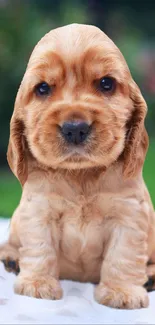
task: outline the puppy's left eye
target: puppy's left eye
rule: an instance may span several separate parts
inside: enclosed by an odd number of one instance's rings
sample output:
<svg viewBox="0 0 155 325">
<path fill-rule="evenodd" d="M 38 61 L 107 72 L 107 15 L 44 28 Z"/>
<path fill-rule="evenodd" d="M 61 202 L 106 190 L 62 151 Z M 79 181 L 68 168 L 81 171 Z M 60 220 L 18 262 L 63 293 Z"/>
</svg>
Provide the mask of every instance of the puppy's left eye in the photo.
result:
<svg viewBox="0 0 155 325">
<path fill-rule="evenodd" d="M 99 88 L 102 92 L 106 92 L 113 91 L 115 86 L 115 82 L 113 78 L 109 77 L 103 77 L 102 79 L 101 77 L 99 84 Z"/>
<path fill-rule="evenodd" d="M 50 86 L 45 82 L 41 82 L 43 83 L 38 84 L 35 89 L 36 94 L 40 96 L 44 96 L 49 95 L 50 91 L 51 93 L 51 89 Z"/>
</svg>

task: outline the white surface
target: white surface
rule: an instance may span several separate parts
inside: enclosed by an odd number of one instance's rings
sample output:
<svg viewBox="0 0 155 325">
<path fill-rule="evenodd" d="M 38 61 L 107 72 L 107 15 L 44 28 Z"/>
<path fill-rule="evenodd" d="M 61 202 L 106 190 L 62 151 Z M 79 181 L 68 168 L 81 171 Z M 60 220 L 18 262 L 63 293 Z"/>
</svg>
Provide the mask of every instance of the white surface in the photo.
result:
<svg viewBox="0 0 155 325">
<path fill-rule="evenodd" d="M 0 324 L 155 324 L 155 292 L 149 294 L 150 298 L 150 305 L 148 309 L 132 310 L 118 310 L 99 305 L 93 299 L 93 284 L 82 284 L 69 281 L 62 281 L 62 285 L 64 292 L 64 299 L 57 301 L 42 300 L 21 296 L 15 295 L 13 291 L 13 285 L 15 276 L 6 272 L 3 267 L 2 263 L 0 263 Z M 0 242 L 7 238 L 9 221 L 0 221 Z"/>
</svg>

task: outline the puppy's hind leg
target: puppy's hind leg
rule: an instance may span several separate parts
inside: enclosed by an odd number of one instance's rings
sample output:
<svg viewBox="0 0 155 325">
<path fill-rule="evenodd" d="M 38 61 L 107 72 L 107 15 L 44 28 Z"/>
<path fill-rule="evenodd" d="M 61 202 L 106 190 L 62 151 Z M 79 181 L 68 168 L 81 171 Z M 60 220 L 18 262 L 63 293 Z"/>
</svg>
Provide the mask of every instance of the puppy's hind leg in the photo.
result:
<svg viewBox="0 0 155 325">
<path fill-rule="evenodd" d="M 153 264 L 152 261 L 148 263 L 147 268 L 148 281 L 147 282 L 145 285 L 146 290 L 149 292 L 154 291 L 155 289 L 155 264 L 153 260 Z"/>
<path fill-rule="evenodd" d="M 20 242 L 18 237 L 17 228 L 18 223 L 17 222 L 18 218 L 17 217 L 17 209 L 14 214 L 11 221 L 9 238 L 8 241 L 0 245 L 0 261 L 4 263 L 5 268 L 8 272 L 12 272 L 16 274 L 18 274 L 20 270 L 19 269 L 19 254 Z"/>
<path fill-rule="evenodd" d="M 8 242 L 7 242 L 0 246 L 0 260 L 4 265 L 5 269 L 9 272 L 14 272 L 12 273 L 18 274 L 20 270 L 19 269 L 19 252 L 18 248 L 12 245 Z"/>
</svg>

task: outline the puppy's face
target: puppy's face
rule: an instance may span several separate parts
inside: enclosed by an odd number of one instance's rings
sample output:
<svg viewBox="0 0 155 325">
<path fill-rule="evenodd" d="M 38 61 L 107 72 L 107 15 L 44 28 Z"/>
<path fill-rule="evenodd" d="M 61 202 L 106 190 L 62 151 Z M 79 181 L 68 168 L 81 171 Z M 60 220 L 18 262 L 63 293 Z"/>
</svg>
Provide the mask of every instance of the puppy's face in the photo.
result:
<svg viewBox="0 0 155 325">
<path fill-rule="evenodd" d="M 134 110 L 130 87 L 132 80 L 128 67 L 121 53 L 111 40 L 102 32 L 97 28 L 92 26 L 78 25 L 70 25 L 52 31 L 48 34 L 38 43 L 33 52 L 31 57 L 17 97 L 15 109 L 19 120 L 23 121 L 24 131 L 24 135 L 27 141 L 29 149 L 38 162 L 50 167 L 59 168 L 77 169 L 98 166 L 103 166 L 107 167 L 117 159 L 124 149 L 127 132 L 127 124 Z"/>
</svg>

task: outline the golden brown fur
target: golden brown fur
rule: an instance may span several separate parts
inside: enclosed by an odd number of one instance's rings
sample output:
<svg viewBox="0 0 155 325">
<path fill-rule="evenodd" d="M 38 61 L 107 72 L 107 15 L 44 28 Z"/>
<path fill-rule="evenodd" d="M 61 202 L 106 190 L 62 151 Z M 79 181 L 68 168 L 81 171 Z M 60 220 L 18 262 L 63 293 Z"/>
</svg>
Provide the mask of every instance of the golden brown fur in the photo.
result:
<svg viewBox="0 0 155 325">
<path fill-rule="evenodd" d="M 133 80 L 127 65 L 121 53 L 111 40 L 96 27 L 74 24 L 51 31 L 38 43 L 33 52 L 17 95 L 14 112 L 11 120 L 10 139 L 8 150 L 8 159 L 11 169 L 24 187 L 20 203 L 12 218 L 9 241 L 1 248 L 0 257 L 19 259 L 20 271 L 15 283 L 16 293 L 37 297 L 59 299 L 62 295 L 59 279 L 69 279 L 99 283 L 95 290 L 95 297 L 99 303 L 118 308 L 139 308 L 148 306 L 148 296 L 143 286 L 147 279 L 146 263 L 153 255 L 155 247 L 155 216 L 148 192 L 142 177 L 142 170 L 148 145 L 148 138 L 144 125 L 147 108 L 139 89 Z M 92 131 L 86 142 L 81 147 L 69 147 L 58 130 L 66 120 L 82 120 L 92 125 Z M 98 79 L 108 75 L 116 79 L 116 90 L 112 93 L 103 94 L 97 88 Z M 44 80 L 53 87 L 52 93 L 45 98 L 37 97 L 34 91 L 35 86 Z"/>
</svg>

